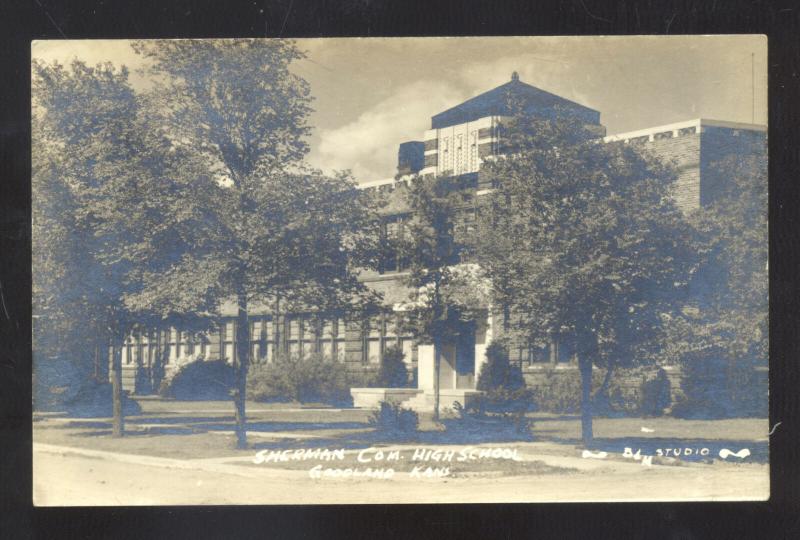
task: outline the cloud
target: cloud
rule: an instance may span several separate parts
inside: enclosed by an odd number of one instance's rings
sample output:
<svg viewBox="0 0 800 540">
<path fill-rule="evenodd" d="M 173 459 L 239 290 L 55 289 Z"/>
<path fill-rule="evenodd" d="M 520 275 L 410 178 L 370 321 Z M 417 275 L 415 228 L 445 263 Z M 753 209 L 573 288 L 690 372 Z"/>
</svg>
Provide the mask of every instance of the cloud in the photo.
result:
<svg viewBox="0 0 800 540">
<path fill-rule="evenodd" d="M 522 80 L 541 88 L 588 105 L 584 96 L 577 93 L 572 86 L 563 84 L 571 79 L 567 74 L 575 68 L 553 54 L 517 54 L 485 61 L 468 62 L 444 74 L 441 79 L 422 79 L 399 87 L 392 95 L 367 109 L 354 120 L 340 127 L 326 129 L 320 127 L 315 134 L 309 159 L 312 165 L 326 171 L 350 169 L 359 183 L 393 176 L 396 170 L 398 144 L 408 140 L 421 140 L 424 131 L 430 128 L 430 117 L 472 97 L 507 82 L 513 71 L 518 71 Z"/>
<path fill-rule="evenodd" d="M 362 182 L 392 177 L 396 171 L 398 144 L 408 140 L 421 140 L 425 130 L 430 128 L 430 117 L 470 97 L 467 90 L 445 81 L 420 80 L 401 87 L 392 95 L 362 113 L 357 119 L 338 128 L 317 130 L 318 141 L 308 158 L 311 164 L 325 171 L 350 169 L 358 182 Z"/>
</svg>

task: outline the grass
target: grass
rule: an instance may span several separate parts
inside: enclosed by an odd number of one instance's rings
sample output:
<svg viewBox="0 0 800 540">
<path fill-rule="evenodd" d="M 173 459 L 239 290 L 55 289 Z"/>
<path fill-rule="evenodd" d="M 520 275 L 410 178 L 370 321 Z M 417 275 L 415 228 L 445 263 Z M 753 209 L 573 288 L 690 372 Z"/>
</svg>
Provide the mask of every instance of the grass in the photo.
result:
<svg viewBox="0 0 800 540">
<path fill-rule="evenodd" d="M 362 448 L 388 443 L 367 424 L 372 411 L 353 409 L 307 408 L 295 403 L 283 404 L 248 403 L 248 426 L 250 449 L 237 451 L 234 446 L 232 403 L 228 402 L 183 402 L 167 400 L 142 399 L 142 414 L 126 418 L 126 438 L 112 439 L 110 419 L 63 419 L 43 417 L 34 422 L 34 442 L 179 459 L 189 459 L 251 456 L 260 449 L 313 448 Z M 690 420 L 661 417 L 657 418 L 597 418 L 594 422 L 594 433 L 599 445 L 610 451 L 621 451 L 623 446 L 634 445 L 649 448 L 707 445 L 715 447 L 726 444 L 751 447 L 761 460 L 766 460 L 768 424 L 766 419 Z M 580 418 L 576 416 L 535 413 L 530 415 L 533 420 L 533 441 L 552 443 L 554 449 L 561 448 L 560 455 L 572 455 L 580 437 Z M 421 434 L 416 438 L 419 444 L 449 445 L 456 441 L 446 433 Z M 479 441 L 459 440 L 459 444 L 473 444 Z M 509 439 L 504 445 L 514 445 Z M 471 463 L 468 470 L 476 470 Z"/>
</svg>

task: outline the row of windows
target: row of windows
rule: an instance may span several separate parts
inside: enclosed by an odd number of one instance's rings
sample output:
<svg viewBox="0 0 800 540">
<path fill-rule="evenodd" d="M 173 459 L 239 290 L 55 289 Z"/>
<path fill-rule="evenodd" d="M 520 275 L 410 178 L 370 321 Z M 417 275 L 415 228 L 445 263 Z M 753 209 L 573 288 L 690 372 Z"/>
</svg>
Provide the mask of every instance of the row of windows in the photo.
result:
<svg viewBox="0 0 800 540">
<path fill-rule="evenodd" d="M 343 319 L 329 320 L 317 320 L 298 318 L 290 318 L 284 325 L 286 351 L 293 357 L 307 356 L 318 352 L 325 356 L 343 362 L 345 358 L 345 346 L 346 324 Z M 276 325 L 271 318 L 250 321 L 250 359 L 255 363 L 269 363 L 275 359 L 279 337 L 276 332 Z M 230 362 L 236 356 L 236 339 L 235 322 L 227 321 L 221 329 L 221 356 Z"/>
<path fill-rule="evenodd" d="M 167 364 L 176 362 L 178 358 L 187 357 L 205 356 L 208 349 L 209 338 L 204 335 L 193 335 L 188 332 L 183 332 L 172 328 L 167 334 L 165 344 L 160 341 L 164 338 L 153 333 L 143 332 L 128 336 L 122 348 L 121 355 L 123 364 L 131 364 L 139 362 L 150 363 L 166 349 L 168 353 L 164 359 Z"/>
<path fill-rule="evenodd" d="M 459 134 L 453 137 L 451 150 L 451 137 L 442 137 L 442 143 L 438 161 L 440 175 L 448 170 L 457 175 L 475 171 L 478 169 L 479 163 L 478 141 L 479 135 L 477 130 L 473 130 L 467 134 Z"/>
<path fill-rule="evenodd" d="M 345 362 L 346 346 L 346 324 L 344 319 L 320 320 L 296 317 L 285 321 L 285 350 L 293 357 L 302 357 L 317 353 L 341 362 Z M 187 361 L 202 356 L 207 357 L 210 351 L 210 340 L 208 334 L 197 335 L 173 329 L 168 332 L 166 343 L 161 343 L 155 334 L 141 333 L 127 337 L 121 352 L 123 364 L 143 363 L 148 364 L 154 363 L 166 346 L 168 353 L 165 359 L 166 364 L 176 363 L 180 359 Z M 400 347 L 409 363 L 414 360 L 413 337 L 400 331 L 398 318 L 391 316 L 379 316 L 364 324 L 363 333 L 362 361 L 369 363 L 380 363 L 386 350 L 390 347 Z M 274 361 L 279 338 L 276 334 L 276 325 L 270 317 L 250 321 L 250 358 L 253 363 L 268 363 Z M 234 321 L 226 321 L 219 330 L 220 357 L 231 363 L 236 353 L 236 326 Z"/>
</svg>

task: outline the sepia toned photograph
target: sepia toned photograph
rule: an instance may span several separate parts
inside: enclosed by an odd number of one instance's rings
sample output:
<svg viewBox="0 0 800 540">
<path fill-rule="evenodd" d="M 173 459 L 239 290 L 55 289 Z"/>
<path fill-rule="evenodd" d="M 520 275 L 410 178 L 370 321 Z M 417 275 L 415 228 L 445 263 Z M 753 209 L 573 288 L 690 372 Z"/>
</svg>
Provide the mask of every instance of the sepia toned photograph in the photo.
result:
<svg viewBox="0 0 800 540">
<path fill-rule="evenodd" d="M 761 34 L 708 36 L 369 38 L 134 40 L 44 40 L 31 43 L 33 366 L 33 499 L 36 506 L 486 503 L 767 500 L 770 495 L 768 389 L 767 38 Z"/>
</svg>

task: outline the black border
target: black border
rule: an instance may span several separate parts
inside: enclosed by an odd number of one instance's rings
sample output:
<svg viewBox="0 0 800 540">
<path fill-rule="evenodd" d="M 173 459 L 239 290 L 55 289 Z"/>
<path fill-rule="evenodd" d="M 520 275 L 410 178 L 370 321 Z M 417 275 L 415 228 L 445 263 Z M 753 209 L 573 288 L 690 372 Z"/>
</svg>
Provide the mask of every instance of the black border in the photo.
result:
<svg viewBox="0 0 800 540">
<path fill-rule="evenodd" d="M 479 1 L 424 2 L 364 0 L 317 1 L 147 0 L 130 1 L 94 0 L 13 0 L 0 6 L 0 58 L 3 64 L 0 99 L 0 281 L 9 317 L 0 312 L 0 402 L 4 408 L 0 421 L 0 530 L 8 537 L 65 538 L 302 537 L 307 538 L 448 537 L 548 537 L 615 538 L 800 537 L 797 440 L 798 406 L 798 320 L 795 302 L 800 296 L 797 280 L 800 194 L 795 179 L 800 159 L 799 117 L 800 57 L 796 39 L 800 32 L 800 7 L 796 2 L 759 0 L 646 0 L 641 2 L 604 0 Z M 264 36 L 269 37 L 362 36 L 668 34 L 756 33 L 769 35 L 770 242 L 771 424 L 781 423 L 771 438 L 771 500 L 766 503 L 701 503 L 377 506 L 345 507 L 184 507 L 80 509 L 35 509 L 31 508 L 30 337 L 30 40 L 35 39 Z"/>
</svg>

